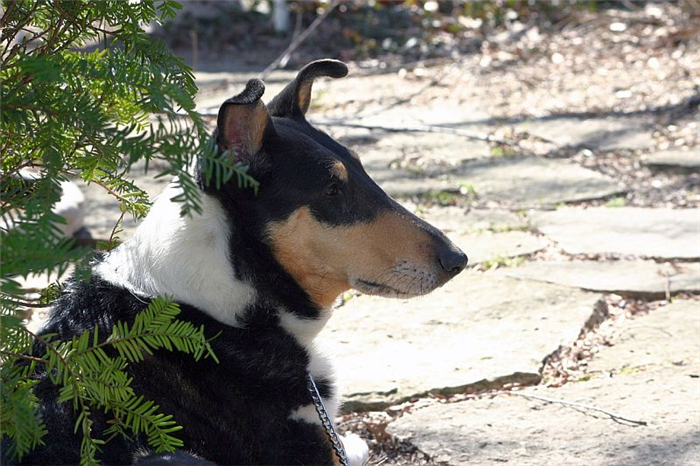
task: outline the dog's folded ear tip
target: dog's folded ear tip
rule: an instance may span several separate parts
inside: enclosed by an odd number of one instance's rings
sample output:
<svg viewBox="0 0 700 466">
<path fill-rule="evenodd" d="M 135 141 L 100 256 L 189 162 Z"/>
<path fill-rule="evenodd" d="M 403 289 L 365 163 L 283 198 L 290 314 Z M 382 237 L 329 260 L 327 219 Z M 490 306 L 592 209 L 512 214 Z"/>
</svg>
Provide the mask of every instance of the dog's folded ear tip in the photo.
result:
<svg viewBox="0 0 700 466">
<path fill-rule="evenodd" d="M 341 61 L 333 59 L 320 59 L 312 62 L 305 66 L 301 73 L 306 72 L 312 75 L 311 77 L 320 76 L 327 76 L 333 78 L 342 78 L 347 76 L 349 70 L 346 64 Z"/>
<path fill-rule="evenodd" d="M 261 98 L 265 91 L 265 86 L 263 81 L 257 78 L 253 78 L 248 81 L 244 90 L 238 94 L 226 100 L 222 105 L 233 104 L 243 105 L 248 104 L 253 104 Z"/>
</svg>

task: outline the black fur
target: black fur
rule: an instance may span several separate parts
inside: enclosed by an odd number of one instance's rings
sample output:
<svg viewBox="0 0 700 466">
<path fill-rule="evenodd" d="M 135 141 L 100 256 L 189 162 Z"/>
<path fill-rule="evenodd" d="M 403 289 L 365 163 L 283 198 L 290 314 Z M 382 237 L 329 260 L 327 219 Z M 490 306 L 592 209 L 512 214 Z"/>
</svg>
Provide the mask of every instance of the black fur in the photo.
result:
<svg viewBox="0 0 700 466">
<path fill-rule="evenodd" d="M 220 335 L 211 342 L 220 364 L 209 358 L 194 363 L 191 356 L 175 352 L 161 351 L 130 367 L 134 389 L 147 399 L 156 400 L 164 413 L 171 413 L 184 429 L 177 434 L 184 442 L 188 451 L 217 464 L 329 464 L 332 457 L 321 427 L 287 419 L 292 411 L 310 403 L 305 381 L 309 354 L 293 338 L 279 327 L 276 310 L 262 301 L 247 312 L 251 317 L 248 327 L 241 329 L 225 325 L 190 306 L 182 305 L 180 318 L 205 327 L 208 336 Z M 130 322 L 145 305 L 142 299 L 93 275 L 88 283 L 77 283 L 71 292 L 58 300 L 50 320 L 43 333 L 57 333 L 60 339 L 66 339 L 97 326 L 105 336 L 117 320 Z M 25 464 L 79 463 L 80 436 L 72 434 L 75 417 L 70 404 L 56 404 L 58 389 L 41 373 L 42 381 L 35 392 L 42 401 L 40 411 L 49 431 L 45 446 L 24 459 Z M 133 445 L 116 437 L 104 446 L 101 460 L 108 464 L 132 464 L 139 449 L 148 450 L 145 438 L 137 438 Z M 96 436 L 106 427 L 104 414 L 93 410 Z M 330 395 L 328 380 L 318 380 L 319 389 L 324 397 Z"/>
</svg>

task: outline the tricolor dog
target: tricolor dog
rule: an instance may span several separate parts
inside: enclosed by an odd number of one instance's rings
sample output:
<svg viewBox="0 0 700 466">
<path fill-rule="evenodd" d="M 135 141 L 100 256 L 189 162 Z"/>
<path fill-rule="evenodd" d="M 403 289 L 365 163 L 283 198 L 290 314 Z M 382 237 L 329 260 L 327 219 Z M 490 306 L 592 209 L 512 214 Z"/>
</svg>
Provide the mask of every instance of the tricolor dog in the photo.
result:
<svg viewBox="0 0 700 466">
<path fill-rule="evenodd" d="M 161 350 L 130 367 L 134 391 L 155 402 L 184 428 L 178 434 L 186 448 L 175 455 L 158 456 L 149 451 L 145 438 L 127 442 L 118 437 L 104 445 L 101 461 L 114 464 L 263 464 L 286 465 L 337 464 L 337 458 L 318 417 L 307 386 L 307 374 L 311 372 L 331 418 L 337 412 L 340 398 L 328 359 L 314 349 L 314 339 L 331 316 L 333 304 L 340 294 L 352 287 L 366 294 L 403 298 L 424 295 L 446 283 L 465 268 L 468 257 L 441 232 L 407 211 L 385 193 L 364 171 L 360 157 L 308 123 L 306 119 L 314 78 L 325 77 L 345 77 L 348 67 L 335 60 L 319 60 L 308 65 L 266 106 L 261 99 L 265 87 L 260 80 L 250 80 L 242 93 L 224 102 L 219 111 L 215 136 L 221 156 L 233 152 L 260 184 L 258 192 L 239 186 L 235 178 L 218 189 L 201 181 L 203 213 L 181 218 L 179 204 L 172 202 L 178 188 L 170 187 L 159 198 L 133 237 L 94 263 L 89 281 L 76 281 L 57 302 L 43 331 L 67 339 L 97 325 L 104 336 L 117 320 L 129 322 L 154 295 L 169 295 L 181 304 L 181 318 L 203 326 L 208 335 L 219 335 L 211 343 L 220 363 L 209 358 L 195 362 L 191 356 Z M 45 380 L 35 389 L 49 433 L 43 446 L 24 459 L 26 463 L 78 463 L 81 434 L 74 434 L 75 413 L 69 403 L 56 404 L 57 390 Z M 367 445 L 357 436 L 342 439 L 351 465 L 362 465 L 368 457 Z M 101 432 L 106 420 L 95 410 L 95 432 Z"/>
</svg>

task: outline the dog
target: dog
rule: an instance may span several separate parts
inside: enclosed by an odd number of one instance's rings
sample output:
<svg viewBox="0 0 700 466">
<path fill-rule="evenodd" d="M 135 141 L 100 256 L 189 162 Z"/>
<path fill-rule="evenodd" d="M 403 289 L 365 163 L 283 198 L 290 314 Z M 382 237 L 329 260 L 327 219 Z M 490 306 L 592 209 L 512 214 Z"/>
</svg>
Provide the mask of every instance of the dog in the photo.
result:
<svg viewBox="0 0 700 466">
<path fill-rule="evenodd" d="M 43 330 L 65 340 L 96 327 L 106 336 L 117 321 L 131 322 L 151 297 L 168 295 L 181 305 L 180 318 L 204 326 L 219 364 L 209 358 L 195 362 L 190 355 L 158 350 L 130 368 L 134 392 L 158 403 L 163 413 L 171 414 L 183 429 L 176 434 L 186 446 L 175 454 L 157 455 L 148 449 L 146 439 L 137 436 L 129 442 L 117 437 L 103 445 L 100 459 L 108 464 L 339 464 L 307 389 L 307 373 L 311 373 L 331 419 L 339 410 L 340 398 L 329 359 L 314 348 L 314 339 L 331 316 L 334 301 L 351 287 L 364 293 L 402 299 L 425 294 L 444 284 L 465 269 L 468 257 L 438 230 L 406 210 L 383 191 L 365 172 L 359 156 L 307 122 L 313 81 L 320 77 L 342 78 L 348 73 L 346 64 L 329 59 L 310 62 L 268 105 L 263 104 L 264 83 L 251 79 L 241 93 L 225 101 L 219 110 L 214 138 L 221 157 L 232 152 L 259 183 L 259 192 L 238 185 L 235 177 L 218 188 L 204 182 L 201 169 L 197 179 L 202 193 L 202 213 L 181 217 L 179 204 L 173 201 L 179 190 L 172 183 L 158 199 L 132 238 L 94 262 L 89 279 L 75 279 L 66 294 L 58 299 Z M 44 375 L 35 390 L 48 431 L 43 445 L 23 459 L 27 463 L 78 463 L 82 435 L 73 431 L 76 416 L 69 403 L 57 404 L 58 389 Z M 360 466 L 368 459 L 368 447 L 357 435 L 342 438 L 350 465 Z M 107 425 L 105 416 L 95 409 L 93 432 L 100 433 Z"/>
</svg>

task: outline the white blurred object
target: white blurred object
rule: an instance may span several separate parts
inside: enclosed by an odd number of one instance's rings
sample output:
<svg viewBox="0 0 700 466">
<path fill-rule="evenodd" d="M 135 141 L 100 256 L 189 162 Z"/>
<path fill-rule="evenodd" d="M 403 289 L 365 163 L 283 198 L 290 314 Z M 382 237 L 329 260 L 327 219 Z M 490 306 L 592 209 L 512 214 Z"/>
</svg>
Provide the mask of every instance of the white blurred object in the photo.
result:
<svg viewBox="0 0 700 466">
<path fill-rule="evenodd" d="M 61 182 L 62 194 L 60 199 L 54 206 L 52 211 L 66 219 L 66 224 L 56 224 L 66 238 L 71 237 L 79 230 L 83 227 L 84 213 L 84 203 L 85 199 L 84 195 L 80 189 L 74 182 L 68 181 Z"/>
<path fill-rule="evenodd" d="M 289 28 L 289 9 L 287 5 L 285 0 L 274 0 L 273 16 L 273 20 L 274 28 L 277 33 L 284 33 L 288 32 Z"/>
<path fill-rule="evenodd" d="M 65 238 L 70 238 L 83 227 L 83 223 L 85 214 L 84 209 L 85 197 L 77 184 L 71 181 L 62 181 L 60 184 L 62 192 L 59 201 L 52 207 L 52 212 L 64 218 L 67 222 L 55 224 Z M 19 175 L 25 180 L 30 183 L 38 178 L 38 174 L 28 170 L 22 170 Z M 4 216 L 2 227 L 10 229 L 15 227 L 14 220 L 12 215 Z"/>
<path fill-rule="evenodd" d="M 362 466 L 369 460 L 369 450 L 368 446 L 364 440 L 356 434 L 349 434 L 340 438 L 346 451 L 349 466 Z"/>
</svg>

